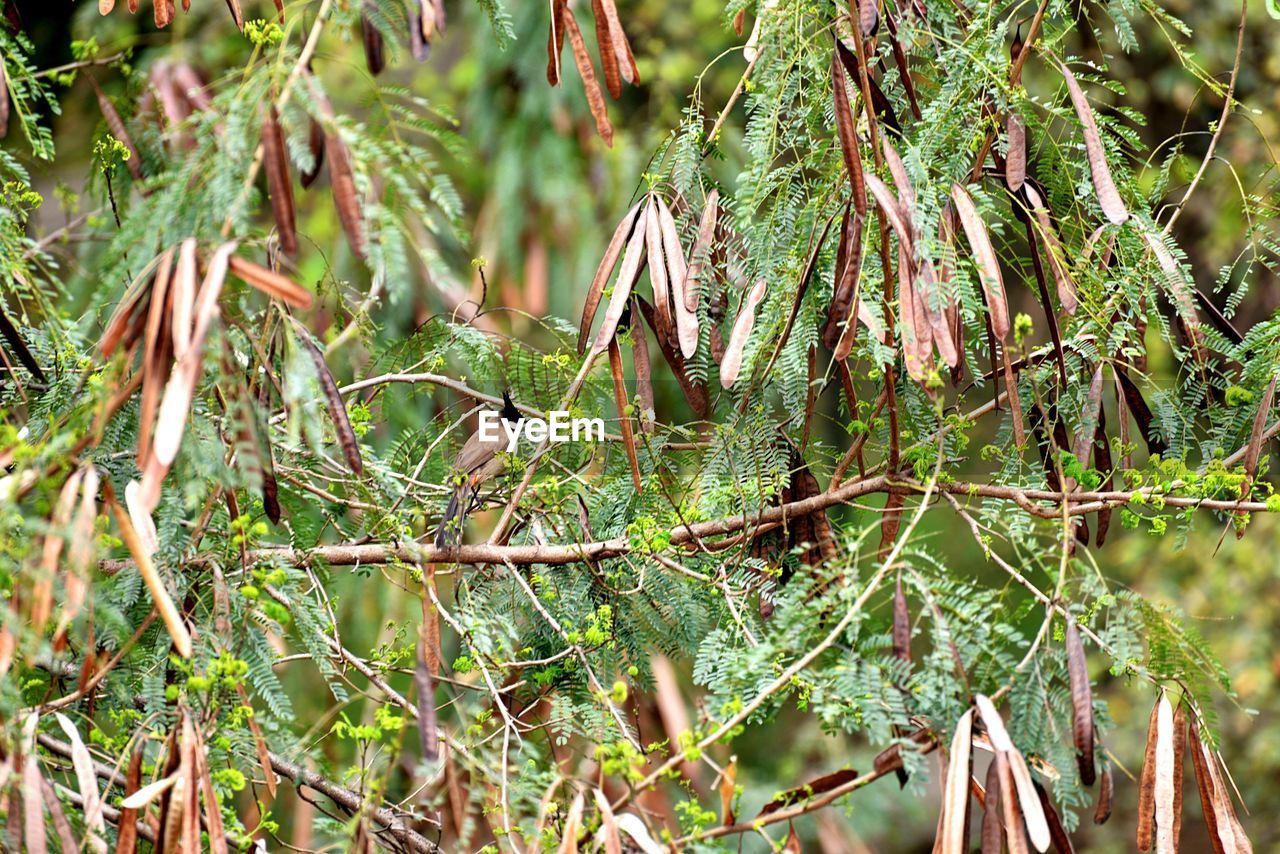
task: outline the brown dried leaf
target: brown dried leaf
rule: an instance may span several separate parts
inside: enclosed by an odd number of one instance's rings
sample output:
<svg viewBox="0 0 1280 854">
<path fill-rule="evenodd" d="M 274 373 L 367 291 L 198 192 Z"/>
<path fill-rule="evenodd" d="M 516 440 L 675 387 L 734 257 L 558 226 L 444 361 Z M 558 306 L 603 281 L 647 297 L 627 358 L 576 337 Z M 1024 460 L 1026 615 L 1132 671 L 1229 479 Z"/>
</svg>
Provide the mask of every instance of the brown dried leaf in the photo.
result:
<svg viewBox="0 0 1280 854">
<path fill-rule="evenodd" d="M 303 309 L 311 308 L 313 296 L 307 289 L 288 278 L 267 268 L 239 256 L 233 255 L 229 259 L 229 268 L 232 273 L 253 287 L 296 308 Z"/>
<path fill-rule="evenodd" d="M 581 318 L 577 349 L 580 354 L 584 353 L 591 329 L 601 298 L 624 247 L 632 233 L 643 202 L 639 202 L 630 209 L 615 229 L 589 288 Z"/>
<path fill-rule="evenodd" d="M 262 130 L 263 160 L 267 176 L 268 190 L 281 247 L 289 256 L 296 256 L 298 252 L 295 205 L 284 139 L 275 105 L 270 103 L 265 110 Z"/>
<path fill-rule="evenodd" d="M 613 131 L 607 113 L 607 106 L 597 80 L 586 45 L 571 8 L 566 7 L 561 17 L 564 29 L 570 43 L 575 62 L 582 80 L 589 107 L 595 121 L 597 131 L 608 147 L 612 147 Z"/>
<path fill-rule="evenodd" d="M 1128 221 L 1129 214 L 1114 183 L 1094 115 L 1086 97 L 1073 74 L 1065 64 L 1060 64 L 1074 108 L 1081 123 L 1093 183 L 1102 209 L 1108 220 L 1118 225 Z"/>
<path fill-rule="evenodd" d="M 762 276 L 744 299 L 735 322 L 720 365 L 720 376 L 722 387 L 727 389 L 732 387 L 736 381 L 742 365 L 745 349 L 755 322 L 755 310 L 766 294 L 766 281 Z"/>
<path fill-rule="evenodd" d="M 1095 782 L 1094 743 L 1095 733 L 1092 694 L 1086 659 L 1079 628 L 1074 620 L 1068 620 L 1065 637 L 1066 654 L 1073 706 L 1073 736 L 1077 753 L 1078 768 L 1081 782 L 1088 787 Z"/>
</svg>

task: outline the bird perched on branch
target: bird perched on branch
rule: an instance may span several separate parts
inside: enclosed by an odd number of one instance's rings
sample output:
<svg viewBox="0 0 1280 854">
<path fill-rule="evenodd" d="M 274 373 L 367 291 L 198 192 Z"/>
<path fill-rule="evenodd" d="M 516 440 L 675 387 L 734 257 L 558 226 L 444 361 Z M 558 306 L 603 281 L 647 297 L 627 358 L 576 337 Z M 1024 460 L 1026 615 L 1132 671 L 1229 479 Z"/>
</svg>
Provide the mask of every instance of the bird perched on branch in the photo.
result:
<svg viewBox="0 0 1280 854">
<path fill-rule="evenodd" d="M 454 488 L 437 530 L 435 541 L 437 548 L 458 545 L 461 541 L 467 515 L 473 507 L 483 484 L 501 472 L 504 464 L 498 453 L 508 445 L 507 430 L 498 430 L 495 434 L 486 436 L 483 430 L 477 430 L 467 440 L 459 451 L 451 468 L 451 475 Z M 504 404 L 499 414 L 502 421 L 513 427 L 523 421 L 523 416 L 505 390 L 502 395 Z"/>
</svg>

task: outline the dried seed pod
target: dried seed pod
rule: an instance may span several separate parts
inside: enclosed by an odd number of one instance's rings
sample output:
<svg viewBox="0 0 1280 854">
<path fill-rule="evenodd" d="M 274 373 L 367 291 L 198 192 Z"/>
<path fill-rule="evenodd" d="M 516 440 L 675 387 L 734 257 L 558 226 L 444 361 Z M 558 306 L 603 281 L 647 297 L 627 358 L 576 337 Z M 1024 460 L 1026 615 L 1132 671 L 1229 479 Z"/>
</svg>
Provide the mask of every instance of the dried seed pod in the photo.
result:
<svg viewBox="0 0 1280 854">
<path fill-rule="evenodd" d="M 295 206 L 284 139 L 275 105 L 271 103 L 264 112 L 262 132 L 263 158 L 268 184 L 268 191 L 282 249 L 290 256 L 296 256 L 298 252 Z"/>
<path fill-rule="evenodd" d="M 1221 797 L 1215 786 L 1215 776 L 1210 769 L 1214 760 L 1206 745 L 1201 740 L 1196 716 L 1192 714 L 1190 724 L 1190 745 L 1194 772 L 1203 813 L 1211 845 L 1215 854 L 1235 854 L 1236 850 L 1234 835 L 1227 817 L 1219 812 L 1221 807 Z"/>
<path fill-rule="evenodd" d="M 754 325 L 756 308 L 764 298 L 767 286 L 765 278 L 761 277 L 744 299 L 735 322 L 720 365 L 720 376 L 722 387 L 727 389 L 733 386 L 741 369 L 744 352 Z"/>
<path fill-rule="evenodd" d="M 863 217 L 855 212 L 852 216 L 847 211 L 842 224 L 833 295 L 824 334 L 824 343 L 832 349 L 837 362 L 849 357 L 855 338 L 855 315 L 862 316 L 866 311 L 865 305 L 858 295 L 862 258 L 862 241 Z"/>
<path fill-rule="evenodd" d="M 900 660 L 907 662 L 912 661 L 910 645 L 911 633 L 910 617 L 900 575 L 896 581 L 893 603 L 892 639 L 894 656 Z"/>
<path fill-rule="evenodd" d="M 612 147 L 613 131 L 608 117 L 606 104 L 598 82 L 583 38 L 572 9 L 565 5 L 561 18 L 563 28 L 569 40 L 575 62 L 582 80 L 589 107 L 593 116 L 598 134 L 605 142 L 606 146 Z"/>
<path fill-rule="evenodd" d="M 698 317 L 696 311 L 690 309 L 683 289 L 688 272 L 676 225 L 669 208 L 661 197 L 655 195 L 656 218 L 661 234 L 662 248 L 667 267 L 667 280 L 671 290 L 671 301 L 677 338 L 684 359 L 692 359 L 697 350 L 699 335 Z"/>
<path fill-rule="evenodd" d="M 699 419 L 704 420 L 710 417 L 711 409 L 706 387 L 702 382 L 691 376 L 678 349 L 674 348 L 668 338 L 659 331 L 659 325 L 654 307 L 637 294 L 636 302 L 645 320 L 653 331 L 665 359 L 672 369 L 684 395 L 692 410 Z"/>
<path fill-rule="evenodd" d="M 656 416 L 655 399 L 652 381 L 652 370 L 647 338 L 642 324 L 633 320 L 632 328 L 633 362 L 636 376 L 637 394 L 639 406 L 639 422 L 643 433 L 653 433 Z"/>
<path fill-rule="evenodd" d="M 1247 498 L 1250 493 L 1253 479 L 1257 472 L 1267 425 L 1267 419 L 1274 404 L 1277 378 L 1273 376 L 1263 394 L 1254 418 L 1250 436 L 1243 462 L 1246 479 L 1241 488 L 1241 499 Z"/>
<path fill-rule="evenodd" d="M 239 0 L 226 0 L 227 5 L 237 29 L 243 31 L 244 25 L 244 20 L 242 11 L 240 5 Z"/>
<path fill-rule="evenodd" d="M 363 462 L 360 452 L 358 440 L 350 424 L 346 408 L 335 380 L 329 370 L 323 354 L 300 323 L 294 320 L 294 324 L 298 332 L 297 338 L 312 359 L 325 399 L 326 405 L 338 440 L 350 469 L 358 477 L 363 476 Z"/>
<path fill-rule="evenodd" d="M 1000 784 L 999 757 L 997 754 L 989 764 L 986 778 L 984 812 L 981 830 L 981 854 L 1001 854 L 1004 847 L 1004 827 L 1002 817 L 1003 793 Z"/>
<path fill-rule="evenodd" d="M 972 727 L 974 711 L 971 707 L 962 715 L 957 724 L 950 749 L 950 760 L 944 786 L 941 831 L 934 850 L 940 854 L 965 854 L 968 850 L 968 835 L 972 754 Z"/>
<path fill-rule="evenodd" d="M 959 184 L 953 184 L 951 194 L 962 226 L 968 238 L 978 264 L 991 318 L 992 329 L 1001 343 L 1006 341 L 1011 330 L 1008 306 L 1000 267 L 986 227 L 981 219 L 967 190 Z"/>
<path fill-rule="evenodd" d="M 644 223 L 646 235 L 647 261 L 654 301 L 654 306 L 668 340 L 674 343 L 678 339 L 672 311 L 668 267 L 665 260 L 660 221 L 655 199 L 651 195 L 646 210 Z"/>
<path fill-rule="evenodd" d="M 1155 838 L 1156 850 L 1162 854 L 1175 851 L 1174 828 L 1174 805 L 1175 801 L 1173 711 L 1166 692 L 1162 692 L 1157 705 L 1157 716 L 1154 783 Z"/>
<path fill-rule="evenodd" d="M 565 31 L 563 19 L 567 12 L 567 0 L 551 0 L 551 19 L 548 40 L 548 62 L 546 74 L 549 85 L 554 86 L 559 84 L 561 77 L 561 71 L 560 56 L 562 52 Z"/>
<path fill-rule="evenodd" d="M 848 173 L 856 209 L 861 217 L 866 214 L 866 196 L 859 144 L 856 132 L 856 124 L 853 115 L 847 87 L 847 78 L 840 56 L 839 45 L 832 55 L 832 71 L 836 124 L 843 159 Z"/>
<path fill-rule="evenodd" d="M 1146 443 L 1150 454 L 1155 455 L 1162 455 L 1168 452 L 1168 446 L 1155 432 L 1153 415 L 1142 394 L 1135 383 L 1119 365 L 1115 363 L 1114 370 L 1122 391 L 1126 407 L 1133 416 Z"/>
<path fill-rule="evenodd" d="M 708 194 L 700 220 L 697 238 L 691 251 L 684 279 L 681 288 L 684 294 L 685 308 L 690 312 L 696 312 L 700 299 L 700 281 L 704 268 L 708 265 L 712 247 L 719 207 L 718 190 L 713 188 Z"/>
<path fill-rule="evenodd" d="M 1138 851 L 1150 851 L 1155 840 L 1156 808 L 1157 746 L 1158 745 L 1160 701 L 1164 701 L 1163 692 L 1160 700 L 1154 705 L 1148 721 L 1146 748 L 1139 783 L 1138 817 L 1136 839 Z"/>
<path fill-rule="evenodd" d="M 115 0 L 98 0 L 99 13 L 104 16 L 110 13 L 114 8 L 115 4 Z M 123 832 L 123 824 L 121 828 Z"/>
<path fill-rule="evenodd" d="M 6 138 L 8 132 L 8 128 L 11 106 L 9 98 L 7 81 L 4 64 L 0 61 L 0 139 Z"/>
<path fill-rule="evenodd" d="M 605 13 L 602 0 L 591 0 L 597 42 L 603 73 L 609 93 L 615 100 L 621 97 L 621 78 L 619 70 L 618 54 L 615 48 L 609 21 Z"/>
<path fill-rule="evenodd" d="M 609 339 L 608 352 L 615 399 L 623 443 L 630 467 L 633 480 L 638 494 L 643 492 L 643 480 L 638 461 L 637 449 L 630 416 L 627 411 L 630 404 L 625 382 L 624 371 L 621 353 L 616 337 Z"/>
<path fill-rule="evenodd" d="M 1073 106 L 1081 123 L 1093 184 L 1101 207 L 1108 220 L 1118 225 L 1128 221 L 1129 214 L 1114 183 L 1094 115 L 1086 97 L 1073 74 L 1065 64 L 1060 64 Z"/>
<path fill-rule="evenodd" d="M 880 18 L 876 0 L 857 0 L 856 4 L 859 30 L 863 38 L 867 38 L 875 34 L 878 28 Z"/>
<path fill-rule="evenodd" d="M 1024 819 L 1018 805 L 1018 798 L 1010 758 L 1012 754 L 1002 751 L 996 753 L 994 759 L 1000 784 L 1002 814 L 1006 840 L 1010 854 L 1028 854 L 1028 835 Z"/>
<path fill-rule="evenodd" d="M 591 348 L 592 356 L 597 355 L 605 351 L 616 332 L 618 325 L 627 306 L 628 300 L 645 262 L 646 256 L 645 248 L 647 225 L 647 209 L 637 215 L 641 218 L 635 223 L 623 254 L 618 276 L 600 329 Z M 662 340 L 664 333 L 655 330 L 665 348 L 667 342 Z"/>
<path fill-rule="evenodd" d="M 169 287 L 172 276 L 172 263 L 174 251 L 171 247 L 162 253 L 152 284 L 144 335 L 142 396 L 139 411 L 137 449 L 137 465 L 144 470 L 151 453 L 151 440 L 161 396 L 172 366 L 172 338 L 165 325 L 171 314 L 169 302 Z"/>
<path fill-rule="evenodd" d="M 615 229 L 589 288 L 581 318 L 577 349 L 580 354 L 584 353 L 592 324 L 605 288 L 623 251 L 633 233 L 643 202 L 639 202 L 630 209 Z"/>
<path fill-rule="evenodd" d="M 155 25 L 159 29 L 166 27 L 173 19 L 175 12 L 175 5 L 173 0 L 153 0 L 154 18 Z"/>
<path fill-rule="evenodd" d="M 1021 116 L 1015 111 L 1010 111 L 1006 120 L 1007 148 L 1005 171 L 1005 181 L 1009 190 L 1016 193 L 1022 188 L 1026 178 L 1027 157 L 1025 124 Z"/>
<path fill-rule="evenodd" d="M 1097 432 L 1097 427 L 1102 410 L 1103 384 L 1103 363 L 1099 362 L 1093 374 L 1088 392 L 1081 413 L 1079 426 L 1072 447 L 1073 453 L 1082 468 L 1088 466 L 1090 452 Z"/>
<path fill-rule="evenodd" d="M 230 271 L 245 282 L 257 289 L 296 308 L 307 309 L 312 305 L 313 298 L 310 292 L 287 277 L 241 257 L 232 255 L 229 260 Z"/>
<path fill-rule="evenodd" d="M 1069 315 L 1074 315 L 1078 306 L 1076 287 L 1069 270 L 1064 249 L 1056 236 L 1046 203 L 1040 193 L 1029 180 L 1022 186 L 1038 228 L 1037 235 L 1044 246 L 1055 282 L 1058 296 L 1064 311 Z"/>
<path fill-rule="evenodd" d="M 329 159 L 329 171 L 335 205 L 341 224 L 353 254 L 363 260 L 365 252 L 365 236 L 360 202 L 348 148 L 336 131 L 325 136 L 325 146 Z"/>
<path fill-rule="evenodd" d="M 1100 825 L 1105 823 L 1110 817 L 1112 811 L 1114 795 L 1114 783 L 1112 770 L 1109 764 L 1103 767 L 1098 797 L 1093 819 L 1094 823 Z"/>
<path fill-rule="evenodd" d="M 811 798 L 831 791 L 859 777 L 857 770 L 851 769 L 841 769 L 841 770 L 824 775 L 787 790 L 777 795 L 765 805 L 757 815 L 756 819 L 765 816 L 791 805 L 799 803 Z"/>
<path fill-rule="evenodd" d="M 604 15 L 608 23 L 611 39 L 611 45 L 615 55 L 619 73 L 623 80 L 632 85 L 640 83 L 640 77 L 630 45 L 622 26 L 614 0 L 600 0 Z M 443 0 L 436 0 L 437 4 Z"/>
<path fill-rule="evenodd" d="M 300 174 L 300 183 L 304 189 L 309 188 L 317 178 L 324 164 L 326 136 L 323 127 L 315 118 L 310 119 L 308 144 L 312 160 L 312 169 Z"/>
<path fill-rule="evenodd" d="M 382 34 L 368 14 L 361 14 L 361 31 L 362 41 L 367 67 L 371 75 L 377 76 L 385 69 L 385 47 Z"/>
<path fill-rule="evenodd" d="M 1074 854 L 1074 848 L 1058 814 L 1049 797 L 1047 790 L 1037 781 L 1034 785 L 1042 807 L 1047 818 L 1052 843 L 1057 854 Z"/>
<path fill-rule="evenodd" d="M 1193 287 L 1189 284 L 1178 263 L 1160 236 L 1150 231 L 1144 231 L 1143 236 L 1155 255 L 1164 274 L 1171 298 L 1180 318 L 1184 321 L 1191 348 L 1199 351 L 1199 320 L 1193 295 Z"/>
<path fill-rule="evenodd" d="M 1065 639 L 1067 662 L 1073 705 L 1073 735 L 1076 749 L 1079 774 L 1082 785 L 1091 786 L 1095 781 L 1094 744 L 1095 734 L 1092 695 L 1085 654 L 1078 625 L 1070 618 L 1067 622 Z"/>
<path fill-rule="evenodd" d="M 1174 713 L 1173 722 L 1173 804 L 1172 851 L 1176 854 L 1180 844 L 1183 798 L 1184 761 L 1187 743 L 1187 724 L 1185 710 L 1185 704 L 1180 702 Z"/>
</svg>

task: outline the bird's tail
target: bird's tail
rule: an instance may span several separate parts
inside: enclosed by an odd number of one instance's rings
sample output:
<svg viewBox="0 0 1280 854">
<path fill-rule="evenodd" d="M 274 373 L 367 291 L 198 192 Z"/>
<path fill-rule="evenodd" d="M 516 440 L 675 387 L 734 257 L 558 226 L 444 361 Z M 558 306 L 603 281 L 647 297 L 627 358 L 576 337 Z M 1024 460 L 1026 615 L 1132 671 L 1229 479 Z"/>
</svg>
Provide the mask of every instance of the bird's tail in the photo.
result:
<svg viewBox="0 0 1280 854">
<path fill-rule="evenodd" d="M 465 523 L 465 519 L 468 509 L 470 488 L 468 481 L 465 479 L 456 486 L 446 506 L 437 530 L 434 544 L 439 548 L 455 546 L 460 544 Z"/>
</svg>

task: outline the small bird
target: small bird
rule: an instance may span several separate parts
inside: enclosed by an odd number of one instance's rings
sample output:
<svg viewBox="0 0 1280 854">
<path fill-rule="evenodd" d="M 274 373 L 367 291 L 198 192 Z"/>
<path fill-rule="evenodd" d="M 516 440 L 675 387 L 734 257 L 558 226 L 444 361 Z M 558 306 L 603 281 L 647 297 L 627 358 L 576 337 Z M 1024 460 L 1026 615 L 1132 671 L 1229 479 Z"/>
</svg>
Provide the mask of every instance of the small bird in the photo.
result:
<svg viewBox="0 0 1280 854">
<path fill-rule="evenodd" d="M 451 476 L 454 480 L 454 489 L 436 532 L 435 545 L 441 548 L 460 544 L 467 514 L 472 508 L 482 485 L 502 471 L 504 463 L 497 453 L 506 447 L 508 440 L 505 430 L 498 430 L 496 436 L 485 437 L 479 429 L 468 438 L 459 451 L 451 468 Z M 505 390 L 503 396 L 504 405 L 498 416 L 509 425 L 518 425 L 524 418 Z"/>
</svg>

